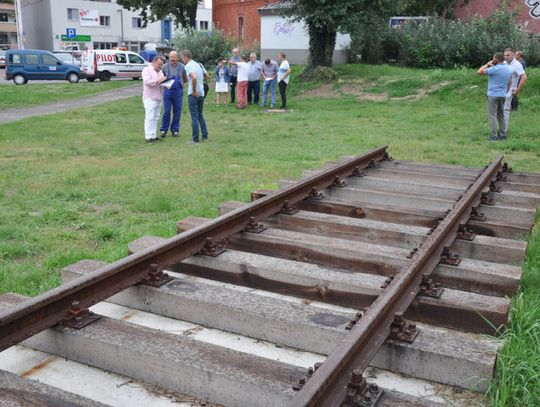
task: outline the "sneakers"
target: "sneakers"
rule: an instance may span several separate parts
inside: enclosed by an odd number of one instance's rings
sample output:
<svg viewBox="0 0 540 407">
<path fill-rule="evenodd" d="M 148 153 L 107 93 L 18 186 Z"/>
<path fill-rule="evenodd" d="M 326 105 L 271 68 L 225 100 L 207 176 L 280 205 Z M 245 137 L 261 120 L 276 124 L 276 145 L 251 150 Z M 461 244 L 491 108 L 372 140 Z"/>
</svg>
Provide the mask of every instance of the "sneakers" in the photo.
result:
<svg viewBox="0 0 540 407">
<path fill-rule="evenodd" d="M 489 136 L 488 140 L 491 141 L 498 141 L 499 139 L 498 135 L 494 134 L 493 134 Z"/>
<path fill-rule="evenodd" d="M 178 137 L 178 132 L 172 132 L 172 137 Z"/>
<path fill-rule="evenodd" d="M 160 131 L 160 133 L 158 137 L 161 139 L 167 138 L 166 137 L 167 132 L 165 131 Z"/>
<path fill-rule="evenodd" d="M 153 139 L 146 139 L 146 142 L 149 143 L 154 143 L 160 140 L 156 138 L 151 138 Z"/>
<path fill-rule="evenodd" d="M 192 139 L 192 140 L 189 141 L 188 144 L 199 144 L 199 141 L 196 141 Z"/>
<path fill-rule="evenodd" d="M 498 134 L 498 139 L 501 140 L 505 140 L 507 138 L 506 134 Z"/>
</svg>

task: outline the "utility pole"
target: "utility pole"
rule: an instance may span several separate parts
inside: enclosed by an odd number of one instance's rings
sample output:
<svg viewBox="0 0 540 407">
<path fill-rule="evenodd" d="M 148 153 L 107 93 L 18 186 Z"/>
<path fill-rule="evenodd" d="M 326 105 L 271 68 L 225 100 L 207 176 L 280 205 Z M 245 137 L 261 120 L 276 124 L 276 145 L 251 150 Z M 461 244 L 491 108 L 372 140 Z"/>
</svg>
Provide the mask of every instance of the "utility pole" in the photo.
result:
<svg viewBox="0 0 540 407">
<path fill-rule="evenodd" d="M 15 8 L 16 20 L 17 34 L 18 48 L 20 49 L 24 49 L 24 31 L 23 26 L 22 15 L 21 0 L 15 0 Z"/>
</svg>

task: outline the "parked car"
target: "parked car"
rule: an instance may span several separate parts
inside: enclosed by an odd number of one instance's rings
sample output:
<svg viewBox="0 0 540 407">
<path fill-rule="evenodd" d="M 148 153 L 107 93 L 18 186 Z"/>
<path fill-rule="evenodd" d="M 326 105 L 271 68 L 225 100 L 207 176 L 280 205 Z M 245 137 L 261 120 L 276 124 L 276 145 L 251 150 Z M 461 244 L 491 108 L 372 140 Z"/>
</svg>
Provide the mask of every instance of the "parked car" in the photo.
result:
<svg viewBox="0 0 540 407">
<path fill-rule="evenodd" d="M 39 50 L 8 50 L 6 53 L 6 69 L 5 76 L 6 80 L 13 80 L 15 84 L 20 85 L 25 84 L 30 80 L 67 80 L 71 83 L 77 83 L 81 78 L 86 76 L 77 65 L 65 63 L 49 51 Z"/>
<path fill-rule="evenodd" d="M 77 56 L 73 53 L 64 52 L 58 51 L 54 51 L 56 52 L 53 52 L 55 56 L 61 60 L 66 63 L 75 65 L 80 67 L 82 63 L 80 57 L 75 57 Z"/>
<path fill-rule="evenodd" d="M 83 52 L 81 69 L 86 75 L 87 80 L 91 82 L 98 78 L 102 81 L 108 81 L 112 77 L 140 79 L 142 75 L 142 70 L 149 64 L 144 59 L 135 53 L 130 51 L 114 50 L 90 50 Z"/>
<path fill-rule="evenodd" d="M 5 68 L 6 66 L 6 61 L 5 57 L 6 51 L 0 50 L 0 68 Z"/>
</svg>

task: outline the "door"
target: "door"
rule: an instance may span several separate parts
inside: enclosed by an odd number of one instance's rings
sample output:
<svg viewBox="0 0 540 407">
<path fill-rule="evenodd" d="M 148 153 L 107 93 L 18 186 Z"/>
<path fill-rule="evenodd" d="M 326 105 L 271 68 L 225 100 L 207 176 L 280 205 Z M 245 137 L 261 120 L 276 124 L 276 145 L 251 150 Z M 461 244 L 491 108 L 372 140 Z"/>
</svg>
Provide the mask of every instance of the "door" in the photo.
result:
<svg viewBox="0 0 540 407">
<path fill-rule="evenodd" d="M 143 70 L 147 65 L 146 61 L 143 58 L 138 55 L 133 53 L 129 53 L 128 56 L 129 68 L 131 71 L 132 77 L 140 78 L 142 76 L 142 72 Z"/>
<path fill-rule="evenodd" d="M 115 52 L 115 63 L 118 77 L 131 77 L 131 75 L 127 58 L 126 53 L 122 52 Z"/>
<path fill-rule="evenodd" d="M 25 64 L 24 65 L 24 70 L 29 80 L 33 80 L 46 79 L 42 68 L 39 54 L 35 53 L 28 53 L 24 55 Z"/>
<path fill-rule="evenodd" d="M 64 79 L 67 74 L 67 65 L 52 55 L 46 54 L 41 54 L 41 62 L 42 70 L 44 73 L 45 79 Z"/>
</svg>

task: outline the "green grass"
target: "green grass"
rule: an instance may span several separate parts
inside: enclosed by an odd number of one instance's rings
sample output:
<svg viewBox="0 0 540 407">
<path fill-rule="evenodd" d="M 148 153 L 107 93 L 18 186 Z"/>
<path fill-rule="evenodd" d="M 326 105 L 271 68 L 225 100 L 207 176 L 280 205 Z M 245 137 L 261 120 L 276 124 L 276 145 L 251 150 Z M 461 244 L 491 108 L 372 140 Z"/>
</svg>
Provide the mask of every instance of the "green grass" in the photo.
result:
<svg viewBox="0 0 540 407">
<path fill-rule="evenodd" d="M 59 81 L 54 81 L 63 83 L 31 84 L 17 86 L 10 84 L 0 85 L 0 110 L 14 108 L 30 106 L 66 100 L 78 99 L 82 97 L 94 95 L 101 92 L 116 89 L 135 84 L 134 81 L 122 80 L 116 80 L 105 82 L 98 81 L 90 83 L 82 79 L 79 83 L 75 84 Z"/>
<path fill-rule="evenodd" d="M 391 154 L 400 159 L 483 167 L 500 152 L 516 171 L 540 171 L 538 121 L 540 106 L 540 69 L 528 69 L 529 79 L 520 98 L 520 111 L 512 115 L 508 141 L 489 144 L 485 104 L 486 80 L 471 70 L 417 70 L 383 66 L 336 66 L 343 79 L 334 86 L 341 96 L 290 99 L 289 107 L 294 111 L 286 114 L 268 114 L 255 107 L 239 112 L 233 106 L 215 107 L 213 94 L 209 95 L 205 108 L 211 142 L 195 146 L 187 145 L 191 124 L 185 101 L 180 138 L 149 145 L 143 142 L 143 107 L 139 97 L 73 112 L 29 119 L 0 126 L 0 292 L 12 291 L 28 295 L 35 295 L 59 284 L 61 268 L 84 258 L 113 261 L 127 255 L 127 243 L 144 235 L 172 236 L 175 232 L 175 222 L 189 215 L 214 217 L 221 202 L 229 200 L 248 200 L 250 191 L 261 188 L 276 188 L 279 178 L 300 178 L 302 170 L 320 168 L 325 162 L 343 155 L 358 154 L 387 143 Z M 499 359 L 496 381 L 489 396 L 494 406 L 540 406 L 539 362 L 540 312 L 540 235 L 537 231 L 531 239 L 521 294 L 514 299 L 506 345 Z M 419 100 L 362 101 L 347 91 L 352 82 L 398 95 L 411 94 L 441 84 L 446 84 Z M 295 80 L 301 69 L 295 67 L 289 90 L 292 97 L 313 88 L 318 84 L 300 84 Z M 4 97 L 21 102 L 36 85 L 9 88 L 21 93 Z"/>
</svg>

